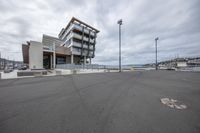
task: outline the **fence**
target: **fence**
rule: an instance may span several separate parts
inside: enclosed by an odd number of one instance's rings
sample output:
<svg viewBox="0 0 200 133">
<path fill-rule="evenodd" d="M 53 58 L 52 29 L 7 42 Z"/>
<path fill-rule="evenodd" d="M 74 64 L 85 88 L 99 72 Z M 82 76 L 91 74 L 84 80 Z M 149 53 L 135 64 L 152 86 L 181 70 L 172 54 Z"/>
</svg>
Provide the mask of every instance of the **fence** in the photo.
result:
<svg viewBox="0 0 200 133">
<path fill-rule="evenodd" d="M 71 70 L 78 69 L 109 69 L 118 70 L 118 66 L 114 65 L 105 65 L 91 64 L 82 65 L 68 64 L 57 64 L 56 67 L 58 69 L 67 69 Z M 131 67 L 129 66 L 122 66 L 122 69 L 131 69 Z"/>
<path fill-rule="evenodd" d="M 104 65 L 91 64 L 83 65 L 67 64 L 59 64 L 55 66 L 57 67 L 55 68 L 62 69 L 68 69 L 72 70 L 77 69 L 106 69 L 106 66 Z"/>
</svg>

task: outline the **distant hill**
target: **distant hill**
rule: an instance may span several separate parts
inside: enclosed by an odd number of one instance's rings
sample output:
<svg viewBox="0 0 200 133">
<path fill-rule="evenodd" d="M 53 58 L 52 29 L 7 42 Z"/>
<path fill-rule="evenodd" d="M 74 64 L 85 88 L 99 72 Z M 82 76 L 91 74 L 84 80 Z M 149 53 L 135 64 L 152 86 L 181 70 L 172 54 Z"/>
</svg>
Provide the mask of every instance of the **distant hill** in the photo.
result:
<svg viewBox="0 0 200 133">
<path fill-rule="evenodd" d="M 199 66 L 200 64 L 200 57 L 188 57 L 184 58 L 175 58 L 171 60 L 162 61 L 158 62 L 158 66 L 159 65 L 167 66 L 176 67 L 177 63 L 180 62 L 184 62 L 189 66 Z M 151 63 L 143 65 L 146 66 L 151 66 L 151 67 L 156 65 L 154 64 L 156 63 Z"/>
</svg>

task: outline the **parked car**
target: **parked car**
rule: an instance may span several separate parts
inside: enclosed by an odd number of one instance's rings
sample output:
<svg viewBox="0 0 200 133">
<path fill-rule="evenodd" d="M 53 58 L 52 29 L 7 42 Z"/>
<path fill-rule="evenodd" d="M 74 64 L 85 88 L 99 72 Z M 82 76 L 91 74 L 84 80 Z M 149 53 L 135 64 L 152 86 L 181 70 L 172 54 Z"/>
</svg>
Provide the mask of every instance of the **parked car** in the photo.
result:
<svg viewBox="0 0 200 133">
<path fill-rule="evenodd" d="M 4 73 L 9 73 L 13 71 L 13 69 L 4 69 Z"/>
<path fill-rule="evenodd" d="M 27 66 L 23 65 L 25 66 L 22 66 L 18 67 L 18 70 L 26 70 L 27 68 Z"/>
</svg>

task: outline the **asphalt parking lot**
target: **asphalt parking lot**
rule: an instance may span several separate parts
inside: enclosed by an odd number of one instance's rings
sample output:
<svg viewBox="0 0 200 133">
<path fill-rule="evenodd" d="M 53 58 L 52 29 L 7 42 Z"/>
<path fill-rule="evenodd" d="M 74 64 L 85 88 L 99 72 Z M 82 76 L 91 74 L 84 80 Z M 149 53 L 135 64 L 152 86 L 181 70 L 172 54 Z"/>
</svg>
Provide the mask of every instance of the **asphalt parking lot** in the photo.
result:
<svg viewBox="0 0 200 133">
<path fill-rule="evenodd" d="M 0 80 L 0 133 L 200 133 L 200 73 L 165 71 L 145 71 L 141 72 L 106 73 L 90 74 L 70 75 L 64 76 L 44 77 L 8 80 Z M 187 105 L 187 109 L 181 110 L 170 108 L 160 102 L 160 99 L 166 97 L 176 99 Z"/>
</svg>

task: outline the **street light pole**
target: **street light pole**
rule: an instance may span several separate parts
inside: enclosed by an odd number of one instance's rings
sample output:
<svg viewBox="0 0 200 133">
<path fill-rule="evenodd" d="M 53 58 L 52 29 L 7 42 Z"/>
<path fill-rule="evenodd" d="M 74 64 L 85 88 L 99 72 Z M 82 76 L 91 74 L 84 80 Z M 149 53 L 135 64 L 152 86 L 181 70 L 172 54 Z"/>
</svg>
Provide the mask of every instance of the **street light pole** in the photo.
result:
<svg viewBox="0 0 200 133">
<path fill-rule="evenodd" d="M 119 72 L 121 72 L 121 31 L 122 19 L 119 19 L 121 20 L 117 20 L 119 21 L 117 22 L 119 25 Z"/>
<path fill-rule="evenodd" d="M 158 70 L 157 59 L 157 42 L 159 38 L 157 36 L 155 39 L 155 47 L 156 51 L 155 49 L 156 53 L 156 58 L 155 65 L 155 69 Z"/>
</svg>

